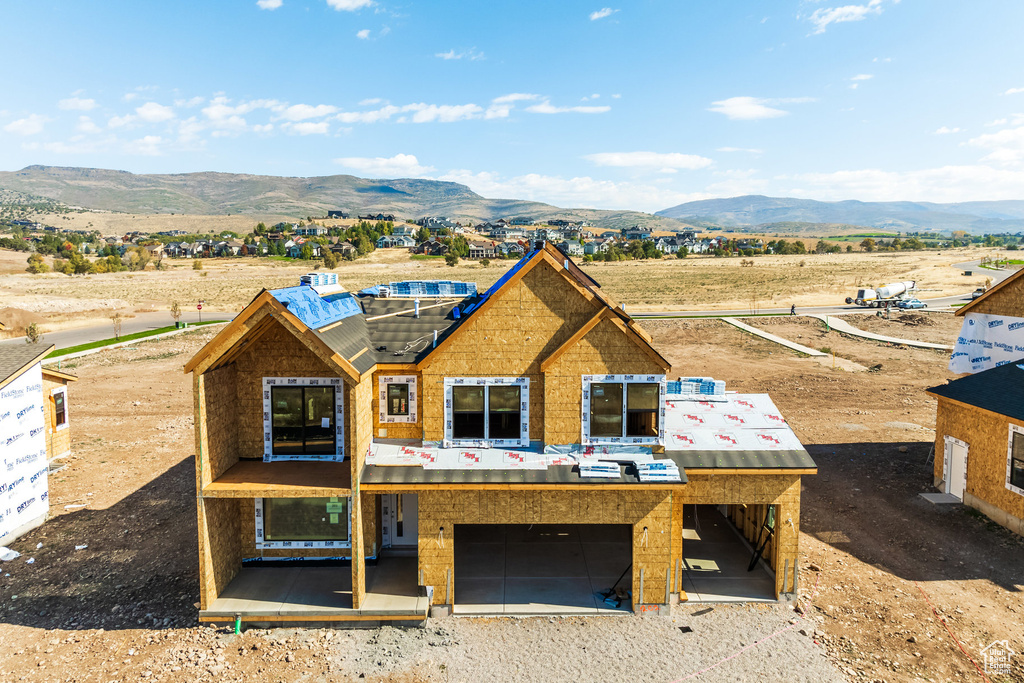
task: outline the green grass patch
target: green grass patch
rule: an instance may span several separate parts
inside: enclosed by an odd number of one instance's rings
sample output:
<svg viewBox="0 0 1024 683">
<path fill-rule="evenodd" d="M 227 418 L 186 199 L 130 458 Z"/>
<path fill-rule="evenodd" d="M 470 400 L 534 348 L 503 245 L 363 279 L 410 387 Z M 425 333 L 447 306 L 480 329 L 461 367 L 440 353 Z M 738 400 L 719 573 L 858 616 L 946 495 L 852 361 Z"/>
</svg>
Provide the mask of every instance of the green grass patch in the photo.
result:
<svg viewBox="0 0 1024 683">
<path fill-rule="evenodd" d="M 415 254 L 410 255 L 410 260 L 433 260 L 444 259 L 444 255 L 437 255 Z"/>
<path fill-rule="evenodd" d="M 88 343 L 60 349 L 55 349 L 45 357 L 50 358 L 107 346 L 119 343 L 138 340 L 176 330 L 177 328 L 173 326 L 169 326 L 146 331 L 124 335 L 119 338 L 112 338 Z M 223 320 L 216 320 L 212 321 L 205 321 L 201 323 L 189 323 L 188 329 L 195 327 L 227 322 Z"/>
<path fill-rule="evenodd" d="M 766 317 L 773 317 L 788 316 L 791 314 L 787 313 L 754 313 L 732 314 L 720 314 L 710 313 L 706 315 L 695 315 L 691 314 L 681 315 L 646 315 L 642 313 L 631 314 L 635 319 L 640 320 L 677 319 L 710 319 L 733 318 Z"/>
</svg>

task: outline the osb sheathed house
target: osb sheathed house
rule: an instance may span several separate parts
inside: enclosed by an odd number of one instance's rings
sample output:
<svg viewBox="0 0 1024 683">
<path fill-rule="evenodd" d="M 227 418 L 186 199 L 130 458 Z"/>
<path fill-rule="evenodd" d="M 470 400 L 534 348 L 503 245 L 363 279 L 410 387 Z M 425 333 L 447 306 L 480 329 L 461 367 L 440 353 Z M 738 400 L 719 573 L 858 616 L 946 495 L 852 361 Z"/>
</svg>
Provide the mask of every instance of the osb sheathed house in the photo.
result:
<svg viewBox="0 0 1024 683">
<path fill-rule="evenodd" d="M 927 390 L 937 401 L 935 439 L 934 482 L 936 487 L 980 511 L 999 524 L 1024 536 L 1024 368 L 1024 270 L 1020 270 L 955 312 L 965 320 L 954 354 L 967 353 L 975 365 L 988 368 Z M 955 359 L 950 368 L 956 370 Z"/>
<path fill-rule="evenodd" d="M 263 292 L 185 366 L 194 379 L 201 620 L 420 622 L 431 606 L 469 613 L 541 612 L 553 605 L 572 611 L 659 609 L 694 590 L 685 573 L 703 569 L 684 557 L 684 538 L 701 514 L 714 514 L 726 531 L 745 565 L 750 556 L 742 538 L 759 547 L 769 600 L 796 591 L 801 476 L 817 469 L 767 397 L 706 396 L 682 396 L 683 384 L 667 379 L 673 370 L 642 329 L 590 277 L 548 243 L 541 243 L 482 295 L 467 283 L 431 282 L 394 283 L 353 294 L 327 284 Z M 603 604 L 594 592 L 611 589 L 620 576 L 618 596 Z"/>
</svg>

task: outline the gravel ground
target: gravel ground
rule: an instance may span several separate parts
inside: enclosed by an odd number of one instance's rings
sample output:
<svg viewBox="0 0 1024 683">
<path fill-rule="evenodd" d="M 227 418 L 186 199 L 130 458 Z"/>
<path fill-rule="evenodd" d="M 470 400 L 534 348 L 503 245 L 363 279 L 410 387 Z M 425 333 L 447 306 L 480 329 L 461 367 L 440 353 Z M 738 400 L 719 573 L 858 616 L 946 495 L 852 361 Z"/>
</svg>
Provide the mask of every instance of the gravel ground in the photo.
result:
<svg viewBox="0 0 1024 683">
<path fill-rule="evenodd" d="M 747 681 L 811 681 L 818 683 L 846 680 L 826 659 L 824 648 L 814 641 L 814 623 L 783 606 L 714 606 L 676 606 L 671 620 L 663 617 L 477 619 L 457 618 L 430 621 L 425 629 L 400 630 L 389 627 L 367 631 L 351 631 L 331 640 L 338 672 L 344 676 L 372 680 L 461 681 L 485 682 L 614 681 L 679 681 L 747 648 L 752 647 L 710 671 L 690 679 L 705 683 Z M 788 627 L 770 640 L 754 645 L 756 641 Z M 680 627 L 689 627 L 692 631 L 684 634 Z M 280 638 L 294 637 L 282 631 Z"/>
</svg>

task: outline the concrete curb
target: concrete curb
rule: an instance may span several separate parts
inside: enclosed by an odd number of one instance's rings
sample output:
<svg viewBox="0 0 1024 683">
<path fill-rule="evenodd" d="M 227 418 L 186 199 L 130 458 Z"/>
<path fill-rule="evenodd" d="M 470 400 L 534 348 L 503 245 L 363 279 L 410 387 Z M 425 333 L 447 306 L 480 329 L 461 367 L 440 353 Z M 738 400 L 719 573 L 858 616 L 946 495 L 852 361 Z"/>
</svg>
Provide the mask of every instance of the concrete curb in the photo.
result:
<svg viewBox="0 0 1024 683">
<path fill-rule="evenodd" d="M 187 327 L 166 332 L 142 338 L 135 339 L 103 346 L 78 352 L 58 355 L 49 357 L 43 360 L 44 365 L 57 361 L 61 361 L 68 360 L 94 354 L 102 351 L 120 348 L 140 343 L 172 336 L 186 332 L 190 332 L 202 329 L 212 328 L 226 324 L 231 321 L 218 322 L 196 327 Z"/>
<path fill-rule="evenodd" d="M 844 320 L 835 316 L 827 316 L 819 314 L 811 314 L 806 317 L 811 317 L 826 323 L 832 330 L 853 336 L 875 341 L 897 344 L 911 347 L 947 351 L 952 351 L 953 346 L 891 337 L 871 333 L 852 326 Z"/>
<path fill-rule="evenodd" d="M 741 322 L 734 318 L 723 317 L 721 320 L 742 330 L 778 344 L 795 351 L 814 357 L 824 357 L 830 355 L 818 350 L 804 346 L 769 333 Z"/>
</svg>

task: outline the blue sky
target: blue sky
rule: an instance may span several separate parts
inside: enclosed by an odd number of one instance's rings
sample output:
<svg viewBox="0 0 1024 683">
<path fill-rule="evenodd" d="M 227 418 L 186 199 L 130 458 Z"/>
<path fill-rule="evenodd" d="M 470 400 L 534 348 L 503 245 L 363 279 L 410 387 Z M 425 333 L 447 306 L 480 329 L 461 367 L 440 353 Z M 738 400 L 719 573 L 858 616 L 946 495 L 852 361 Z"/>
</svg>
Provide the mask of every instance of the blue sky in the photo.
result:
<svg viewBox="0 0 1024 683">
<path fill-rule="evenodd" d="M 963 201 L 1024 198 L 1024 3 L 1010 0 L 970 3 L 959 0 L 780 0 L 699 2 L 695 0 L 461 2 L 366 0 L 244 0 L 149 2 L 51 0 L 0 4 L 7 64 L 0 71 L 0 170 L 39 164 L 115 168 L 140 173 L 218 171 L 297 176 L 348 173 L 365 177 L 424 177 L 460 181 L 485 196 L 540 200 L 563 206 L 657 210 L 690 200 L 752 193 L 824 199 Z"/>
</svg>

